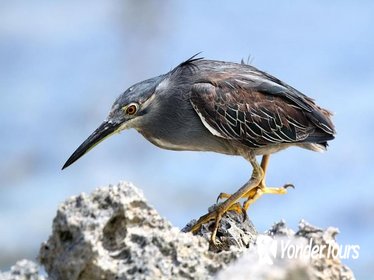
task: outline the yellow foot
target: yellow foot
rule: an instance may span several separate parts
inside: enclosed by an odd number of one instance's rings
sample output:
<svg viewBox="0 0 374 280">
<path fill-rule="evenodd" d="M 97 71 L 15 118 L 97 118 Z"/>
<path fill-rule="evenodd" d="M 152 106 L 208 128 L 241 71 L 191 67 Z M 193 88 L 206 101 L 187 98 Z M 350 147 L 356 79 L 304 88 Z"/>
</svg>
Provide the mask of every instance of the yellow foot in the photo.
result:
<svg viewBox="0 0 374 280">
<path fill-rule="evenodd" d="M 216 240 L 216 236 L 218 228 L 219 223 L 224 213 L 223 209 L 222 209 L 218 206 L 216 209 L 200 217 L 198 221 L 196 223 L 191 229 L 192 234 L 193 233 L 196 233 L 200 228 L 202 225 L 212 220 L 215 220 L 214 227 L 214 228 L 211 235 L 211 242 L 216 245 L 217 244 Z"/>
<path fill-rule="evenodd" d="M 189 230 L 195 233 L 199 230 L 202 225 L 214 219 L 214 227 L 212 231 L 211 238 L 211 243 L 214 245 L 219 245 L 219 242 L 216 241 L 216 237 L 219 225 L 223 215 L 228 211 L 231 210 L 238 212 L 245 213 L 238 201 L 242 198 L 245 194 L 250 193 L 251 189 L 255 188 L 263 181 L 264 177 L 264 172 L 257 162 L 254 155 L 250 153 L 246 154 L 246 159 L 249 160 L 253 168 L 252 176 L 249 181 L 242 186 L 238 191 L 231 195 L 225 193 L 221 193 L 218 197 L 218 199 L 227 197 L 227 199 L 216 207 L 214 210 L 205 215 L 201 216 L 194 226 Z"/>
<path fill-rule="evenodd" d="M 223 215 L 227 212 L 230 211 L 234 211 L 238 213 L 239 214 L 244 214 L 245 216 L 245 211 L 242 206 L 239 202 L 237 202 L 232 205 L 226 210 L 222 207 L 222 204 L 218 205 L 214 210 L 200 217 L 196 224 L 192 227 L 190 231 L 193 233 L 195 233 L 199 230 L 202 225 L 212 220 L 215 220 L 214 227 L 214 228 L 211 235 L 211 242 L 215 245 L 217 245 L 216 237 L 219 225 Z"/>
<path fill-rule="evenodd" d="M 239 202 L 237 202 L 231 206 L 230 207 L 226 212 L 229 211 L 233 211 L 239 213 L 237 214 L 241 214 L 245 213 L 245 211 L 242 206 Z"/>
<path fill-rule="evenodd" d="M 265 183 L 261 183 L 260 185 L 250 190 L 249 192 L 242 196 L 242 198 L 245 198 L 250 199 L 254 197 L 258 191 L 258 189 L 262 189 L 261 190 L 266 192 L 263 193 L 272 194 L 283 194 L 287 193 L 287 188 L 295 188 L 293 184 L 286 184 L 282 187 L 279 188 L 267 187 L 263 184 Z M 223 199 L 227 199 L 231 197 L 231 194 L 227 193 L 221 192 L 217 198 L 216 202 L 218 203 L 219 200 Z"/>
<path fill-rule="evenodd" d="M 264 194 L 286 194 L 288 188 L 295 188 L 293 184 L 286 184 L 282 187 L 278 188 L 267 187 L 263 184 L 260 184 L 260 185 L 253 189 L 248 192 L 245 196 L 247 199 L 243 204 L 243 208 L 244 208 L 246 212 L 251 204 L 252 204 Z"/>
</svg>

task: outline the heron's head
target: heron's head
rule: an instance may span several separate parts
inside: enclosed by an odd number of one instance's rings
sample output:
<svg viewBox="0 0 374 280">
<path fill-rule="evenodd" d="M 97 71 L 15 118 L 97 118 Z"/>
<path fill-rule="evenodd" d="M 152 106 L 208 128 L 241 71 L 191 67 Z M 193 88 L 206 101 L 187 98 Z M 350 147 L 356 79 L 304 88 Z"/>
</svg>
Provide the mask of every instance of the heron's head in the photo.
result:
<svg viewBox="0 0 374 280">
<path fill-rule="evenodd" d="M 67 167 L 76 161 L 99 143 L 108 137 L 125 129 L 130 128 L 136 128 L 141 125 L 142 120 L 151 109 L 155 102 L 155 94 L 157 86 L 159 86 L 161 81 L 163 80 L 163 76 L 159 76 L 136 84 L 132 86 L 119 96 L 113 104 L 108 116 L 98 128 L 80 145 L 65 163 L 62 169 Z"/>
</svg>

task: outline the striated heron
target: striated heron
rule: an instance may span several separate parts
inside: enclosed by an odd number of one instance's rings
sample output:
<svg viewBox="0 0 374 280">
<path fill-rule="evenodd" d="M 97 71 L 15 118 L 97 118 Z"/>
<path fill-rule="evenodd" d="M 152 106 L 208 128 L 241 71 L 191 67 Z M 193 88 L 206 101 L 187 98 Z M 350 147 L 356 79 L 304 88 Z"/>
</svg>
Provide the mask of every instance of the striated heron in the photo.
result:
<svg viewBox="0 0 374 280">
<path fill-rule="evenodd" d="M 331 120 L 331 112 L 320 107 L 312 99 L 278 79 L 250 65 L 202 59 L 195 55 L 167 73 L 138 83 L 130 87 L 116 99 L 107 118 L 77 149 L 66 162 L 63 169 L 70 165 L 101 141 L 113 134 L 129 128 L 134 128 L 153 144 L 161 148 L 173 150 L 210 151 L 230 155 L 240 155 L 250 162 L 253 168 L 251 178 L 234 194 L 221 193 L 218 198 L 226 200 L 209 213 L 201 217 L 192 228 L 193 232 L 198 230 L 201 225 L 211 220 L 215 220 L 215 225 L 211 238 L 214 243 L 221 216 L 228 210 L 244 211 L 263 194 L 285 194 L 290 184 L 275 188 L 268 188 L 265 183 L 265 177 L 270 155 L 291 146 L 296 146 L 314 151 L 322 151 L 326 149 L 328 141 L 334 139 L 335 130 Z M 256 160 L 255 155 L 263 155 L 260 165 Z M 238 202 L 241 198 L 245 199 L 242 206 Z"/>
</svg>

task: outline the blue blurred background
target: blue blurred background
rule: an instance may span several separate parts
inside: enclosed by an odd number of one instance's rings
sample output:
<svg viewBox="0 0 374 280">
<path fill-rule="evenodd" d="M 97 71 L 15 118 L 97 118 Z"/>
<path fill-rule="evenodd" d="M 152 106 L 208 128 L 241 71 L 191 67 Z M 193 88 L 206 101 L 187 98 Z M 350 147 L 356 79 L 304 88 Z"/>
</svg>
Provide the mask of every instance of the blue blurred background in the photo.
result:
<svg viewBox="0 0 374 280">
<path fill-rule="evenodd" d="M 176 226 L 181 227 L 188 221 L 205 213 L 221 191 L 233 192 L 250 177 L 251 167 L 243 158 L 207 153 L 166 151 L 153 146 L 132 129 L 109 139 L 62 173 L 61 166 L 75 149 L 105 118 L 115 98 L 133 83 L 168 71 L 183 60 L 200 51 L 206 58 L 238 62 L 249 57 L 252 64 L 272 74 L 316 99 L 319 104 L 334 111 L 338 134 L 327 153 L 321 154 L 294 148 L 274 155 L 271 159 L 267 181 L 269 185 L 281 185 L 290 181 L 297 186 L 285 196 L 265 196 L 251 208 L 249 214 L 259 231 L 267 230 L 272 223 L 283 218 L 295 229 L 301 217 L 321 227 L 334 226 L 342 230 L 337 240 L 342 244 L 360 244 L 359 260 L 345 260 L 360 280 L 374 274 L 373 240 L 374 222 L 374 176 L 372 160 L 374 82 L 374 1 L 266 1 L 172 1 L 7 1 L 0 4 L 0 210 L 0 269 L 6 269 L 19 258 L 26 257 L 34 259 L 42 241 L 47 239 L 57 207 L 68 196 L 91 191 L 96 187 L 124 180 L 130 181 L 142 189 L 152 205 Z"/>
</svg>

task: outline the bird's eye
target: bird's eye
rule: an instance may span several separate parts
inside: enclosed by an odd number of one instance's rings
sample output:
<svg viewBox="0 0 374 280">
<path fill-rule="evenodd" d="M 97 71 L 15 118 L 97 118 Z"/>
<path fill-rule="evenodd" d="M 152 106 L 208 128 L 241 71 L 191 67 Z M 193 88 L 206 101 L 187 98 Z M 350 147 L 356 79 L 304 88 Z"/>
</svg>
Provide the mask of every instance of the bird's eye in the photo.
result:
<svg viewBox="0 0 374 280">
<path fill-rule="evenodd" d="M 137 112 L 138 108 L 138 105 L 134 103 L 132 103 L 127 106 L 125 111 L 127 115 L 133 115 Z"/>
</svg>

